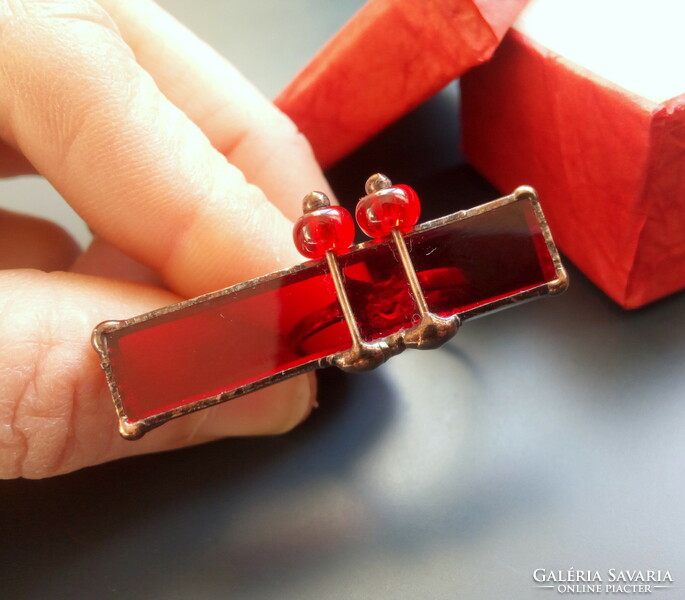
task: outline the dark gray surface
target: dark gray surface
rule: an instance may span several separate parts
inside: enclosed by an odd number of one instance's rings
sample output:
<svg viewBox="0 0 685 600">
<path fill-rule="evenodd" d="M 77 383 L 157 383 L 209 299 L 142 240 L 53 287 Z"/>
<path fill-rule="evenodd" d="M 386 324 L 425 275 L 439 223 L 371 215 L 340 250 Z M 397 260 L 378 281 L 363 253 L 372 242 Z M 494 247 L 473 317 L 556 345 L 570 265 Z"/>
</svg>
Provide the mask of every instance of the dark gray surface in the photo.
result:
<svg viewBox="0 0 685 600">
<path fill-rule="evenodd" d="M 0 486 L 0 518 L 3 524 L 0 598 L 322 599 L 517 599 L 557 597 L 554 591 L 533 589 L 533 569 L 669 569 L 677 587 L 685 582 L 685 479 L 682 467 L 685 455 L 685 294 L 629 314 L 617 308 L 572 267 L 571 289 L 564 296 L 533 302 L 466 324 L 456 338 L 440 351 L 404 353 L 373 373 L 351 376 L 330 372 L 322 376 L 321 407 L 296 432 L 280 438 L 227 440 L 198 448 L 121 461 L 50 480 L 3 482 Z M 355 198 L 366 174 L 379 169 L 417 186 L 426 204 L 426 218 L 490 199 L 496 195 L 457 155 L 456 93 L 451 88 L 336 167 L 329 175 L 342 198 Z M 254 31 L 284 30 L 307 18 L 305 13 L 258 21 Z M 195 29 L 214 27 L 212 13 L 196 13 Z M 682 598 L 681 589 L 655 592 L 655 597 Z M 282 75 L 278 54 L 269 68 Z"/>
</svg>

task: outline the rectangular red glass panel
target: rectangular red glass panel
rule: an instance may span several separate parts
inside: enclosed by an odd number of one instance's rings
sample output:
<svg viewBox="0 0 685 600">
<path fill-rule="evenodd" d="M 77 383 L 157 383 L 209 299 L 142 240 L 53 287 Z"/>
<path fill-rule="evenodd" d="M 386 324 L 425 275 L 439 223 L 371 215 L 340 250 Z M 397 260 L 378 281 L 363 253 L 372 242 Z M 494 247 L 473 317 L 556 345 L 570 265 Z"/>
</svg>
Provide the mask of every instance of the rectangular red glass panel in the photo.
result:
<svg viewBox="0 0 685 600">
<path fill-rule="evenodd" d="M 220 292 L 126 324 L 104 335 L 103 339 L 118 394 L 127 420 L 136 421 L 206 399 L 309 364 L 314 368 L 317 360 L 349 348 L 352 343 L 325 262 L 311 263 L 294 272 L 249 284 L 236 291 Z M 405 239 L 431 311 L 444 316 L 468 311 L 491 302 L 540 286 L 556 278 L 556 271 L 531 202 L 522 199 L 467 218 L 413 232 Z M 363 338 L 370 342 L 412 325 L 417 311 L 394 245 L 386 242 L 352 250 L 338 258 L 343 274 L 344 283 Z"/>
<path fill-rule="evenodd" d="M 443 227 L 415 233 L 407 238 L 410 255 L 420 278 L 429 307 L 432 312 L 445 316 L 464 313 L 499 299 L 540 286 L 556 278 L 556 271 L 532 204 L 523 200 L 502 206 L 464 220 L 459 220 Z"/>
<path fill-rule="evenodd" d="M 293 368 L 349 347 L 352 342 L 346 327 L 332 327 L 319 336 L 307 355 L 300 354 L 287 341 L 287 333 L 310 312 L 337 305 L 335 290 L 325 264 L 319 263 L 291 274 L 252 286 L 230 295 L 221 295 L 111 332 L 105 336 L 107 351 L 122 405 L 129 420 L 135 421 L 243 386 L 280 371 Z"/>
</svg>

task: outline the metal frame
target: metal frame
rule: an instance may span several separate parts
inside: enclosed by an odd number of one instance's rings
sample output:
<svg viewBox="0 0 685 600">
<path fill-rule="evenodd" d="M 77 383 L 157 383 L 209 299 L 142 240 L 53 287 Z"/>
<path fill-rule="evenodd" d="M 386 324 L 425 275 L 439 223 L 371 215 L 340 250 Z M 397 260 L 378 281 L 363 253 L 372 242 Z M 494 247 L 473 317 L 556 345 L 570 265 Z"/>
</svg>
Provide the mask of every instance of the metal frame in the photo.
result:
<svg viewBox="0 0 685 600">
<path fill-rule="evenodd" d="M 559 294 L 568 287 L 568 275 L 562 264 L 536 193 L 532 188 L 524 186 L 518 188 L 511 194 L 482 205 L 418 225 L 407 237 L 485 213 L 518 201 L 530 201 L 554 265 L 556 278 L 552 281 L 473 308 L 448 318 L 442 318 L 429 312 L 424 301 L 421 307 L 422 292 L 402 235 L 397 231 L 388 242 L 396 245 L 414 297 L 420 310 L 421 320 L 415 326 L 370 343 L 362 341 L 345 290 L 342 276 L 334 254 L 329 252 L 325 259 L 329 267 L 340 303 L 353 341 L 352 348 L 283 371 L 250 384 L 136 421 L 129 421 L 123 407 L 106 349 L 106 335 L 112 332 L 219 297 L 236 294 L 246 289 L 301 270 L 312 265 L 312 261 L 279 271 L 128 319 L 100 323 L 93 331 L 92 344 L 99 355 L 119 419 L 119 431 L 124 438 L 131 440 L 139 439 L 148 431 L 172 419 L 222 403 L 292 377 L 320 368 L 336 366 L 345 370 L 355 371 L 373 368 L 408 347 L 419 348 L 431 348 L 439 346 L 455 334 L 461 322 L 543 295 Z M 351 247 L 351 252 L 379 243 L 373 240 Z"/>
</svg>

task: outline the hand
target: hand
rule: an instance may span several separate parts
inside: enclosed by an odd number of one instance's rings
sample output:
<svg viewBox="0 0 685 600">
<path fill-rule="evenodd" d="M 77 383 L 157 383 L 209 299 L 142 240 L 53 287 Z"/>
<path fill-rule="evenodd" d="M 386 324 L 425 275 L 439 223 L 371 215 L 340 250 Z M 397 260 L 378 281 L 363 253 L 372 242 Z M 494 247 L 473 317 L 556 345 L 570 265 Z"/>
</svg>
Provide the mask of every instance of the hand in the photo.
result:
<svg viewBox="0 0 685 600">
<path fill-rule="evenodd" d="M 89 339 L 92 328 L 101 320 L 125 318 L 299 262 L 291 240 L 292 221 L 299 216 L 301 198 L 312 189 L 329 190 L 308 145 L 293 125 L 217 54 L 149 0 L 86 0 L 33 2 L 16 0 L 0 4 L 0 176 L 37 172 L 45 176 L 89 225 L 96 238 L 80 256 L 72 239 L 53 224 L 0 210 L 0 409 L 0 477 L 45 477 L 133 454 L 162 450 L 228 436 L 285 432 L 305 418 L 315 400 L 314 376 L 299 377 L 240 399 L 174 421 L 131 444 L 118 436 L 114 407 Z"/>
</svg>

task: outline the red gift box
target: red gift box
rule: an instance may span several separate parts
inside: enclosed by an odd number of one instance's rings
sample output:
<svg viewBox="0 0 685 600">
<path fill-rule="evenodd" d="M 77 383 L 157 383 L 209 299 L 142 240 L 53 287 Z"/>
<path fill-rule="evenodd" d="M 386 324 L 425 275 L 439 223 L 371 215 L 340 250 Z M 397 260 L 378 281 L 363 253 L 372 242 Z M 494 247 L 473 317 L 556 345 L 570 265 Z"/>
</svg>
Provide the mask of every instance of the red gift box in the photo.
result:
<svg viewBox="0 0 685 600">
<path fill-rule="evenodd" d="M 317 158 L 323 166 L 329 166 L 401 116 L 420 104 L 472 66 L 483 62 L 490 57 L 527 0 L 369 0 L 275 99 L 276 104 L 291 117 L 313 146 Z"/>
<path fill-rule="evenodd" d="M 657 34 L 666 37 L 664 13 L 651 6 L 640 23 L 636 14 L 636 27 L 643 37 L 623 35 L 620 13 L 599 16 L 588 9 L 584 16 L 588 22 L 605 17 L 616 26 L 600 30 L 601 23 L 589 25 L 597 32 L 574 29 L 573 24 L 564 24 L 577 40 L 563 55 L 539 42 L 563 45 L 548 28 L 542 29 L 527 14 L 538 7 L 532 4 L 519 25 L 526 33 L 514 29 L 507 35 L 491 61 L 462 77 L 463 149 L 469 161 L 500 189 L 507 190 L 523 182 L 536 188 L 558 245 L 595 283 L 624 308 L 638 307 L 685 287 L 685 100 L 679 68 L 669 71 L 669 57 L 662 48 L 661 58 L 645 65 L 648 44 L 661 43 L 654 37 L 648 40 L 650 14 L 661 21 Z M 570 60 L 569 54 L 580 57 L 586 47 L 585 65 Z M 563 20 L 559 6 L 547 16 Z M 592 47 L 594 33 L 603 44 Z"/>
</svg>

